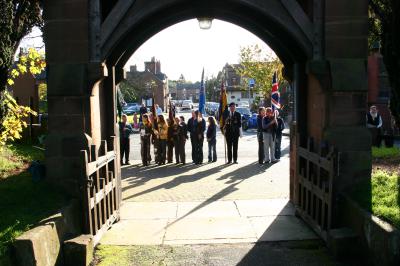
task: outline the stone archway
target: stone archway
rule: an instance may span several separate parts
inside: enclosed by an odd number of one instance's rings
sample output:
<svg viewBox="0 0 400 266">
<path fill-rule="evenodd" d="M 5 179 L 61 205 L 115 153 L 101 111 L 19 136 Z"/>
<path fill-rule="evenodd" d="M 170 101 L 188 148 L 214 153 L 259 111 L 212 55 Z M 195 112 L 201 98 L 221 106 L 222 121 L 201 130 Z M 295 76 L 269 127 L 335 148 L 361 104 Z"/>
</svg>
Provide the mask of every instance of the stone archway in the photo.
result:
<svg viewBox="0 0 400 266">
<path fill-rule="evenodd" d="M 339 170 L 333 184 L 335 195 L 369 174 L 371 166 L 370 151 L 370 138 L 364 126 L 367 84 L 365 60 L 367 55 L 367 0 L 352 1 L 316 0 L 250 0 L 190 1 L 177 0 L 155 1 L 144 0 L 116 1 L 65 1 L 46 1 L 44 10 L 45 24 L 45 37 L 48 65 L 49 127 L 46 160 L 49 178 L 64 187 L 67 192 L 76 197 L 81 195 L 81 168 L 79 151 L 87 148 L 89 144 L 100 144 L 101 140 L 119 134 L 116 127 L 115 88 L 124 76 L 122 67 L 133 52 L 146 40 L 164 28 L 185 19 L 206 16 L 219 18 L 243 27 L 257 35 L 272 47 L 284 63 L 287 77 L 293 84 L 296 94 L 296 121 L 299 126 L 297 132 L 305 136 L 312 137 L 318 142 L 328 142 L 336 147 L 340 155 Z M 294 155 L 292 171 L 296 171 L 297 159 Z"/>
</svg>

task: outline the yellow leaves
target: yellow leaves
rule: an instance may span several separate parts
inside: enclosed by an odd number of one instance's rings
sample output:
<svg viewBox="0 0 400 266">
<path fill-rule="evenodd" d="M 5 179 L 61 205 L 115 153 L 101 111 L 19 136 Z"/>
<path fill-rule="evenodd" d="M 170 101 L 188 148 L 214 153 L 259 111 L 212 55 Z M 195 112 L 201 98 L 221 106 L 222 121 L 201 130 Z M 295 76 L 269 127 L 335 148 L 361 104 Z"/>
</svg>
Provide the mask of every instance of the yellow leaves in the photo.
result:
<svg viewBox="0 0 400 266">
<path fill-rule="evenodd" d="M 20 75 L 20 74 L 24 74 L 28 72 L 34 75 L 40 74 L 45 68 L 46 67 L 46 63 L 44 57 L 44 52 L 40 52 L 33 48 L 29 48 L 27 52 L 19 57 L 19 59 L 15 67 L 10 71 L 8 81 L 7 79 L 7 84 L 10 86 L 14 85 L 14 79 Z"/>
<path fill-rule="evenodd" d="M 0 145 L 4 145 L 8 141 L 13 141 L 22 137 L 21 132 L 22 134 L 23 128 L 27 128 L 27 123 L 22 120 L 30 115 L 37 115 L 37 113 L 29 108 L 30 107 L 22 106 L 18 105 L 13 97 L 5 90 L 3 93 L 3 99 L 0 103 L 0 107 L 6 109 L 6 113 L 1 122 L 1 126 L 2 130 L 0 137 Z"/>
</svg>

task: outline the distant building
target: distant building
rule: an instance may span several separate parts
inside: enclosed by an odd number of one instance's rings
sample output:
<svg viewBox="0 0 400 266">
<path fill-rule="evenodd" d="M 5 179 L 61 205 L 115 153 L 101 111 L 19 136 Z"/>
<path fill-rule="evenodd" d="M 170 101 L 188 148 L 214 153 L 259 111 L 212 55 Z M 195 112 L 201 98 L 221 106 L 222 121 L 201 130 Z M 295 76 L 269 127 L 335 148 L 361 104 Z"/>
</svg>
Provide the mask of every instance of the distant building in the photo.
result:
<svg viewBox="0 0 400 266">
<path fill-rule="evenodd" d="M 141 88 L 141 93 L 140 97 L 143 102 L 154 97 L 155 103 L 159 105 L 164 111 L 167 106 L 168 102 L 168 93 L 169 95 L 168 80 L 166 74 L 162 73 L 161 68 L 161 63 L 153 57 L 150 61 L 144 63 L 145 67 L 145 71 L 138 71 L 136 65 L 130 66 L 130 70 L 126 74 L 126 79 L 131 83 Z"/>
<path fill-rule="evenodd" d="M 371 52 L 368 58 L 368 107 L 372 105 L 376 105 L 382 118 L 383 122 L 383 126 L 384 134 L 393 134 L 395 129 L 393 120 L 389 109 L 390 95 L 391 88 L 388 76 L 385 65 L 384 66 L 383 58 L 379 51 L 379 46 L 376 46 Z M 369 110 L 367 108 L 366 112 Z"/>
<path fill-rule="evenodd" d="M 236 69 L 240 67 L 240 64 L 227 64 L 223 68 L 222 73 L 225 73 L 224 79 L 226 80 L 226 86 L 227 98 L 228 102 L 233 102 L 237 104 L 244 102 L 248 103 L 251 105 L 253 104 L 256 98 L 260 96 L 258 93 L 249 88 L 248 84 L 245 83 L 243 78 L 237 73 Z M 220 88 L 217 89 L 220 90 Z"/>
</svg>

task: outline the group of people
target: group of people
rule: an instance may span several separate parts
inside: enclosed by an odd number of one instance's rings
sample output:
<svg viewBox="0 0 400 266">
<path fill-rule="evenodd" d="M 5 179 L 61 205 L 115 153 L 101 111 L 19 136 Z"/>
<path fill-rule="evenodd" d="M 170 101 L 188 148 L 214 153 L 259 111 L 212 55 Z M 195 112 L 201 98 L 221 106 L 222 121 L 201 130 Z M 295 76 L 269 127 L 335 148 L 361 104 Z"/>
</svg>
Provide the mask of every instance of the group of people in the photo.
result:
<svg viewBox="0 0 400 266">
<path fill-rule="evenodd" d="M 186 164 L 185 151 L 186 142 L 189 138 L 188 133 L 189 133 L 192 146 L 192 161 L 196 164 L 203 164 L 203 150 L 204 136 L 206 131 L 206 138 L 208 143 L 209 151 L 208 162 L 216 162 L 217 158 L 216 151 L 216 135 L 217 125 L 214 117 L 208 117 L 208 127 L 200 111 L 195 111 L 186 125 L 184 116 L 169 118 L 165 119 L 164 114 L 159 114 L 155 116 L 151 113 L 147 113 L 141 114 L 139 129 L 141 144 L 141 157 L 143 165 L 147 166 L 152 160 L 150 149 L 151 145 L 154 145 L 154 159 L 157 164 L 162 165 L 173 162 L 173 157 L 175 153 L 175 164 Z M 121 165 L 125 164 L 129 164 L 130 140 L 129 136 L 134 132 L 132 125 L 127 122 L 127 116 L 123 114 L 119 123 L 120 135 L 120 153 Z"/>
<path fill-rule="evenodd" d="M 284 121 L 279 115 L 278 110 L 273 111 L 272 107 L 263 108 L 265 107 L 260 107 L 258 111 L 257 122 L 258 153 L 259 163 L 264 164 L 275 163 L 279 161 L 281 156 L 281 147 L 282 133 L 285 127 Z"/>
<path fill-rule="evenodd" d="M 186 164 L 185 151 L 186 141 L 190 138 L 192 149 L 192 162 L 195 164 L 202 164 L 204 159 L 203 156 L 203 147 L 205 139 L 208 144 L 208 163 L 217 162 L 217 154 L 216 150 L 217 140 L 216 136 L 218 126 L 215 117 L 209 116 L 206 123 L 201 112 L 197 111 L 192 111 L 192 116 L 186 123 L 184 116 L 164 118 L 166 117 L 156 109 L 156 115 L 149 113 L 144 113 L 144 108 L 140 113 L 140 120 L 139 131 L 141 142 L 141 156 L 143 165 L 146 166 L 153 160 L 150 151 L 151 145 L 154 145 L 154 160 L 157 164 L 162 165 L 169 163 L 173 163 L 173 156 L 175 153 L 175 160 L 176 164 Z M 278 111 L 273 112 L 269 106 L 268 108 L 260 107 L 257 122 L 258 127 L 257 132 L 259 147 L 259 163 L 274 163 L 278 161 L 281 155 L 280 149 L 282 134 L 284 127 L 283 119 L 279 117 Z M 238 163 L 238 142 L 241 135 L 242 119 L 241 114 L 237 112 L 235 103 L 230 103 L 229 108 L 221 115 L 223 116 L 221 130 L 225 137 L 227 150 L 227 164 Z M 133 132 L 132 125 L 127 122 L 127 116 L 123 115 L 119 124 L 120 130 L 120 140 L 121 164 L 129 164 L 129 155 L 130 141 L 129 137 Z"/>
</svg>

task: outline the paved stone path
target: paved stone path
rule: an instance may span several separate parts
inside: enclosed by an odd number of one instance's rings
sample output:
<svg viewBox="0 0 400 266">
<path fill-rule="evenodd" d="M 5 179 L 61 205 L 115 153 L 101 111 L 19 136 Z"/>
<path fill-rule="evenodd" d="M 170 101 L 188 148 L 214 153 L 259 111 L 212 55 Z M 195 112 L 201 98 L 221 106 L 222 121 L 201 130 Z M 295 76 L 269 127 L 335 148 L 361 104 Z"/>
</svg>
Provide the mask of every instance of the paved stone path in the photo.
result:
<svg viewBox="0 0 400 266">
<path fill-rule="evenodd" d="M 316 235 L 300 220 L 294 214 L 294 208 L 288 200 L 289 188 L 289 178 L 288 137 L 283 140 L 284 155 L 279 163 L 272 165 L 259 165 L 257 161 L 257 142 L 254 131 L 249 131 L 240 139 L 239 150 L 239 164 L 225 165 L 224 160 L 224 143 L 222 136 L 218 133 L 217 147 L 219 160 L 215 163 L 177 165 L 173 164 L 161 166 L 153 165 L 146 167 L 141 166 L 137 153 L 139 140 L 136 134 L 132 139 L 131 165 L 123 167 L 123 204 L 121 208 L 121 221 L 113 226 L 105 235 L 101 241 L 102 245 L 137 245 L 231 243 L 251 243 L 263 241 L 282 241 L 316 239 Z M 190 142 L 186 148 L 189 161 L 190 161 Z M 208 152 L 206 146 L 204 152 Z"/>
</svg>

